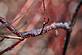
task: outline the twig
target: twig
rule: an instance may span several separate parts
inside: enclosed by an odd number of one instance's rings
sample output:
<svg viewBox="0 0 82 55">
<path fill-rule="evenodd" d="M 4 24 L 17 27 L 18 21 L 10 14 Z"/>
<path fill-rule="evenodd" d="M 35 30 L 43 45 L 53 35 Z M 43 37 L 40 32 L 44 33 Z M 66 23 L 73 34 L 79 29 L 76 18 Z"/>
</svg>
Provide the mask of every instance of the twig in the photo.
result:
<svg viewBox="0 0 82 55">
<path fill-rule="evenodd" d="M 34 36 L 34 37 L 42 34 L 42 33 L 45 33 L 48 32 L 48 31 L 53 29 L 63 28 L 63 29 L 70 29 L 70 22 L 64 22 L 64 23 L 60 22 L 60 23 L 55 23 L 55 22 L 51 24 L 51 25 L 45 26 L 46 23 L 45 24 L 43 24 L 43 28 L 40 28 L 40 29 L 34 29 L 30 31 L 27 31 L 27 32 L 19 32 L 12 26 L 8 22 L 4 20 L 4 18 L 0 17 L 0 21 L 3 25 L 5 25 L 5 27 L 7 27 L 13 33 L 22 38 L 22 37 L 26 37 L 27 38 L 29 35 Z M 43 32 L 41 33 L 41 32 Z"/>
<path fill-rule="evenodd" d="M 50 25 L 46 26 L 44 25 L 47 23 L 44 23 L 42 28 L 38 29 L 34 29 L 30 31 L 26 32 L 19 32 L 12 26 L 6 21 L 5 22 L 4 18 L 0 17 L 0 21 L 4 26 L 5 24 L 5 28 L 6 27 L 13 33 L 20 37 L 21 38 L 15 37 L 5 36 L 5 38 L 13 38 L 20 39 L 22 40 L 20 40 L 11 46 L 0 52 L 0 54 L 2 54 L 12 49 L 22 41 L 25 39 L 23 38 L 27 38 L 29 35 L 33 37 L 40 35 L 49 31 L 49 30 L 61 28 L 66 29 L 70 29 L 70 22 L 66 22 L 62 23 L 63 22 L 57 23 L 55 23 L 55 22 Z M 21 39 L 22 37 L 23 39 Z"/>
<path fill-rule="evenodd" d="M 81 0 L 77 7 L 74 14 L 73 15 L 70 26 L 71 28 L 71 30 L 72 28 L 76 22 L 76 19 L 78 18 L 76 18 L 79 10 L 82 4 L 82 2 Z M 67 48 L 70 40 L 71 34 L 72 31 L 73 30 L 69 31 L 67 29 L 67 35 L 66 40 L 64 45 L 63 54 L 61 55 L 66 55 Z"/>
<path fill-rule="evenodd" d="M 13 39 L 16 39 L 21 40 L 22 38 L 17 36 L 7 35 L 0 35 L 1 38 Z"/>
<path fill-rule="evenodd" d="M 45 33 L 49 31 L 49 30 L 61 28 L 66 29 L 70 29 L 70 22 L 64 22 L 66 23 L 59 22 L 61 23 L 52 23 L 51 25 L 47 26 L 45 26 L 42 32 L 41 34 L 41 32 L 42 28 L 38 29 L 34 29 L 30 31 L 25 32 L 21 32 L 24 37 L 24 38 L 28 38 L 26 37 L 30 35 L 34 37 L 42 34 L 43 33 Z"/>
<path fill-rule="evenodd" d="M 20 34 L 22 33 L 20 33 L 11 25 L 9 25 L 11 24 L 7 22 L 4 18 L 0 17 L 0 21 L 4 26 L 5 24 L 5 27 L 9 29 L 11 32 L 15 34 L 19 37 L 23 36 Z"/>
<path fill-rule="evenodd" d="M 0 55 L 1 55 L 6 52 L 12 49 L 17 45 L 25 39 L 23 39 L 16 42 L 16 43 L 7 48 L 0 52 Z"/>
<path fill-rule="evenodd" d="M 19 32 L 12 26 L 5 20 L 3 19 L 5 18 L 0 17 L 0 22 L 13 33 L 17 35 L 18 37 L 22 37 L 21 33 Z M 9 47 L 0 52 L 0 55 L 1 55 L 6 52 L 12 49 L 17 45 L 25 39 L 22 39 L 18 41 Z"/>
</svg>

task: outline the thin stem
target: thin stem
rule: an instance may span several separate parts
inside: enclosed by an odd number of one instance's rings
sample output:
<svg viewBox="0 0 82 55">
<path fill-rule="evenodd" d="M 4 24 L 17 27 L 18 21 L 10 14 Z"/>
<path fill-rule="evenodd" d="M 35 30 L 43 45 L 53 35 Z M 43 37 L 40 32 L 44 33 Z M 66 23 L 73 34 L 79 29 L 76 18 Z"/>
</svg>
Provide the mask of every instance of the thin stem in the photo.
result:
<svg viewBox="0 0 82 55">
<path fill-rule="evenodd" d="M 17 36 L 5 35 L 0 35 L 1 38 L 13 39 L 16 39 L 21 40 L 22 38 Z"/>
<path fill-rule="evenodd" d="M 9 47 L 0 52 L 0 55 L 1 55 L 6 52 L 12 49 L 17 45 L 25 39 L 21 39 L 23 40 L 20 40 L 15 43 Z"/>
<path fill-rule="evenodd" d="M 72 31 L 73 30 L 69 31 L 67 29 L 67 35 L 66 40 L 64 45 L 63 54 L 61 55 L 66 55 L 67 48 L 70 40 L 71 34 Z M 82 2 L 80 2 L 76 9 L 71 21 L 71 26 L 70 24 L 71 28 L 72 29 L 72 27 L 73 27 L 75 23 L 77 18 L 76 18 L 79 10 L 82 4 Z"/>
<path fill-rule="evenodd" d="M 63 23 L 54 23 L 56 22 L 53 23 L 50 25 L 44 27 L 43 30 L 43 32 L 42 29 L 43 28 L 38 29 L 34 29 L 30 31 L 26 32 L 21 32 L 25 39 L 26 36 L 26 39 L 28 35 L 29 37 L 29 35 L 34 37 L 42 34 L 43 33 L 46 33 L 51 30 L 54 29 L 62 28 L 63 29 L 70 29 L 69 25 L 71 24 L 67 22 Z M 41 34 L 41 30 L 42 32 Z"/>
<path fill-rule="evenodd" d="M 43 2 L 43 4 L 44 14 L 46 10 L 45 4 L 45 1 L 43 0 L 42 0 Z"/>
<path fill-rule="evenodd" d="M 20 32 L 18 32 L 11 24 L 10 26 L 10 22 L 9 24 L 6 20 L 3 19 L 5 18 L 0 17 L 0 21 L 4 26 L 5 24 L 5 27 L 9 29 L 11 32 L 15 34 L 19 37 L 21 37 L 22 36 Z"/>
</svg>

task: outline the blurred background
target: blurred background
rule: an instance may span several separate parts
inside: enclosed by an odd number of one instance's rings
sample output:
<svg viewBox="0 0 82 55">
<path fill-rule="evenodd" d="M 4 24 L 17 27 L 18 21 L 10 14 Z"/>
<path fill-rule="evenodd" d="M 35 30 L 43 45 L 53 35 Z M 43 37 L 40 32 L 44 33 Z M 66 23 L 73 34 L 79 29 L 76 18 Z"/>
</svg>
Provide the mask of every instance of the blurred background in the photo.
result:
<svg viewBox="0 0 82 55">
<path fill-rule="evenodd" d="M 0 0 L 0 16 L 3 17 L 12 25 L 19 31 L 22 32 L 29 31 L 33 29 L 41 28 L 42 27 L 43 19 L 44 21 L 44 16 L 49 18 L 49 21 L 47 25 L 49 25 L 54 22 L 59 22 L 70 21 L 79 3 L 79 0 L 44 0 L 45 4 L 46 11 L 46 15 L 44 15 L 43 0 Z M 64 42 L 66 37 L 66 31 L 62 29 L 57 29 L 59 30 L 52 30 L 47 33 L 43 34 L 39 36 L 34 37 L 30 37 L 26 39 L 19 44 L 14 48 L 11 50 L 4 53 L 3 55 L 62 55 L 63 50 L 64 46 Z M 74 25 L 70 40 L 70 42 L 67 50 L 66 55 L 82 55 L 82 34 L 81 36 L 82 30 L 82 23 L 81 25 L 82 19 L 82 7 L 81 7 L 78 13 L 77 17 L 78 19 L 75 25 Z M 4 50 L 5 49 L 18 41 L 19 40 L 11 39 L 5 39 L 2 41 L 0 41 L 0 51 Z M 13 35 L 16 36 L 12 33 L 0 23 L 0 35 L 7 34 L 9 35 Z M 1 36 L 0 39 L 1 40 L 2 40 Z M 47 20 L 46 18 L 45 20 Z"/>
</svg>

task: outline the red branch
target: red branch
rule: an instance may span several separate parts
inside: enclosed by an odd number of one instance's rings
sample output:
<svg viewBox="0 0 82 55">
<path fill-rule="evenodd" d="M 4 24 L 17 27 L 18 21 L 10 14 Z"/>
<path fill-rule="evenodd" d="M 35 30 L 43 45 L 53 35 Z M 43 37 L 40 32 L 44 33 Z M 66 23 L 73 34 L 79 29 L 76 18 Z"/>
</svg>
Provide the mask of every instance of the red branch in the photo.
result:
<svg viewBox="0 0 82 55">
<path fill-rule="evenodd" d="M 59 23 L 53 23 L 50 25 L 44 27 L 42 32 L 41 34 L 41 32 L 42 28 L 38 29 L 34 29 L 30 31 L 26 32 L 22 32 L 22 34 L 25 38 L 26 37 L 29 35 L 34 36 L 34 37 L 42 34 L 43 33 L 45 33 L 53 29 L 58 29 L 59 28 L 66 29 L 70 29 L 70 23 L 69 22 L 61 23 L 63 22 Z"/>
<path fill-rule="evenodd" d="M 25 39 L 21 39 L 23 40 L 20 40 L 15 43 L 9 47 L 0 52 L 0 55 L 1 55 L 6 52 L 12 49 L 17 45 Z"/>
<path fill-rule="evenodd" d="M 61 28 L 66 29 L 70 29 L 70 22 L 66 22 L 62 23 L 63 22 L 57 23 L 55 23 L 55 22 L 50 25 L 46 26 L 45 25 L 46 23 L 44 21 L 43 27 L 39 29 L 34 29 L 30 31 L 26 32 L 19 32 L 11 25 L 5 20 L 3 19 L 5 18 L 0 17 L 0 22 L 13 33 L 15 34 L 19 37 L 24 38 L 20 40 L 11 46 L 0 52 L 0 54 L 2 54 L 12 49 L 22 41 L 30 35 L 30 36 L 35 37 L 44 33 L 48 32 L 49 30 Z"/>
<path fill-rule="evenodd" d="M 43 34 L 41 33 L 45 33 L 49 31 L 49 30 L 61 28 L 66 29 L 70 29 L 70 22 L 66 22 L 62 23 L 63 22 L 57 23 L 55 23 L 55 22 L 50 25 L 46 26 L 44 25 L 46 24 L 43 24 L 43 28 L 38 29 L 34 29 L 30 31 L 26 32 L 19 32 L 12 26 L 6 21 L 5 22 L 4 18 L 0 17 L 0 21 L 4 26 L 5 24 L 5 28 L 6 26 L 11 32 L 15 34 L 19 37 L 26 37 L 30 35 L 33 36 L 37 36 Z M 45 27 L 44 28 L 44 26 L 45 26 Z"/>
<path fill-rule="evenodd" d="M 4 18 L 0 17 L 0 21 L 4 26 L 5 24 L 5 27 L 9 29 L 11 32 L 15 34 L 19 37 L 24 37 L 24 38 L 30 35 L 33 36 L 37 36 L 43 34 L 41 33 L 45 33 L 49 31 L 49 30 L 61 28 L 66 29 L 70 29 L 70 22 L 66 22 L 62 23 L 63 22 L 57 23 L 55 23 L 55 22 L 50 25 L 46 26 L 45 25 L 44 23 L 43 26 L 43 27 L 39 29 L 34 29 L 30 31 L 26 32 L 19 32 L 12 26 L 6 21 L 5 22 Z"/>
<path fill-rule="evenodd" d="M 5 28 L 6 26 L 11 32 L 15 34 L 19 37 L 23 36 L 20 34 L 22 33 L 20 33 L 11 25 L 9 25 L 11 24 L 7 22 L 4 18 L 0 17 L 0 21 L 4 26 L 5 24 Z"/>
</svg>

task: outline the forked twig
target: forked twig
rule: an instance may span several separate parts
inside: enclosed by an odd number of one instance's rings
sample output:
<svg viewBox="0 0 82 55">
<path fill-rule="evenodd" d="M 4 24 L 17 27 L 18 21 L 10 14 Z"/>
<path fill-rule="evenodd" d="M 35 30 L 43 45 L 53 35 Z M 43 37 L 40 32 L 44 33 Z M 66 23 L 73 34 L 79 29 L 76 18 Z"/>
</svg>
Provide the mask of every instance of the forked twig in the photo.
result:
<svg viewBox="0 0 82 55">
<path fill-rule="evenodd" d="M 67 30 L 70 29 L 70 22 L 64 22 L 63 24 L 61 21 L 60 23 L 56 23 L 55 22 L 51 24 L 51 25 L 45 26 L 47 22 L 45 22 L 43 23 L 43 27 L 39 29 L 33 29 L 33 30 L 27 32 L 20 32 L 16 30 L 12 25 L 10 25 L 10 23 L 7 22 L 6 20 L 4 20 L 4 18 L 0 17 L 0 21 L 2 24 L 5 25 L 6 28 L 8 28 L 12 33 L 16 34 L 18 37 L 20 37 L 20 38 L 16 38 L 16 39 L 20 39 L 19 41 L 14 44 L 13 45 L 5 49 L 3 51 L 0 52 L 0 55 L 12 49 L 30 35 L 30 36 L 35 37 L 38 36 L 49 31 L 49 30 L 52 30 L 52 29 L 58 29 L 59 28 L 67 29 Z M 44 3 L 44 0 L 43 0 L 44 13 L 46 13 L 46 11 L 45 11 L 45 3 Z M 9 37 L 8 36 L 6 37 L 6 36 L 4 36 L 5 38 L 12 38 L 12 39 L 15 39 L 15 37 Z M 45 17 L 44 18 L 45 19 Z M 46 15 L 46 14 L 45 14 Z M 22 39 L 21 39 L 22 38 Z"/>
<path fill-rule="evenodd" d="M 5 27 L 9 29 L 11 32 L 15 34 L 19 37 L 21 37 L 21 33 L 18 32 L 11 24 L 7 22 L 4 18 L 0 17 L 0 21 L 4 26 L 5 24 Z"/>
<path fill-rule="evenodd" d="M 41 33 L 42 30 L 42 33 L 45 33 L 53 29 L 58 29 L 59 28 L 66 29 L 70 29 L 69 25 L 70 27 L 70 22 L 64 22 L 66 23 L 59 22 L 61 23 L 53 23 L 50 25 L 44 27 L 43 30 L 43 32 L 42 29 L 43 28 L 38 29 L 34 29 L 30 31 L 26 32 L 22 32 L 22 34 L 24 37 L 25 39 L 25 37 L 28 38 L 26 37 L 30 35 L 34 37 L 42 34 Z"/>
<path fill-rule="evenodd" d="M 22 37 L 21 33 L 20 33 L 12 26 L 5 20 L 3 19 L 5 18 L 0 17 L 0 22 L 13 33 L 17 35 L 18 37 Z M 1 51 L 0 54 L 1 55 L 6 52 L 12 49 L 17 45 L 25 39 L 21 39 L 9 47 Z M 6 38 L 6 37 L 5 36 L 5 38 Z M 9 36 L 9 38 L 10 38 L 10 37 Z"/>
<path fill-rule="evenodd" d="M 18 32 L 18 31 L 16 31 L 16 29 L 7 23 L 8 22 L 1 18 L 0 21 L 2 24 L 5 25 L 5 27 L 7 27 L 10 31 L 17 35 L 17 36 L 20 36 L 21 38 L 24 38 L 18 41 L 19 41 L 12 45 L 13 45 L 0 52 L 0 54 L 2 54 L 14 48 L 15 46 L 18 45 L 20 42 L 23 41 L 24 39 L 27 38 L 29 35 L 33 37 L 41 35 L 42 33 L 45 33 L 48 32 L 48 31 L 53 29 L 63 28 L 63 29 L 70 29 L 69 25 L 70 26 L 70 22 L 65 22 L 65 23 L 60 22 L 60 23 L 55 23 L 55 22 L 51 24 L 51 25 L 45 26 L 46 23 L 43 24 L 43 27 L 39 29 L 33 29 L 34 30 L 28 31 L 28 32 Z M 17 33 L 19 33 L 18 35 Z M 13 37 L 14 39 L 15 37 Z M 22 34 L 20 35 L 20 34 Z M 11 37 L 10 37 L 11 38 Z M 18 39 L 19 39 L 19 38 Z"/>
<path fill-rule="evenodd" d="M 70 29 L 70 22 L 66 22 L 62 23 L 63 22 L 57 23 L 55 23 L 55 22 L 50 25 L 46 26 L 44 25 L 47 23 L 44 23 L 42 28 L 38 29 L 34 29 L 30 31 L 24 32 L 19 32 L 13 27 L 7 23 L 8 22 L 3 19 L 0 19 L 0 21 L 4 26 L 5 24 L 5 28 L 6 26 L 11 32 L 15 34 L 19 37 L 19 35 L 22 39 L 22 37 L 26 38 L 25 37 L 27 38 L 27 36 L 31 35 L 29 36 L 35 36 L 33 37 L 40 35 L 41 33 L 45 33 L 49 31 L 49 30 L 61 28 L 66 29 Z"/>
</svg>

